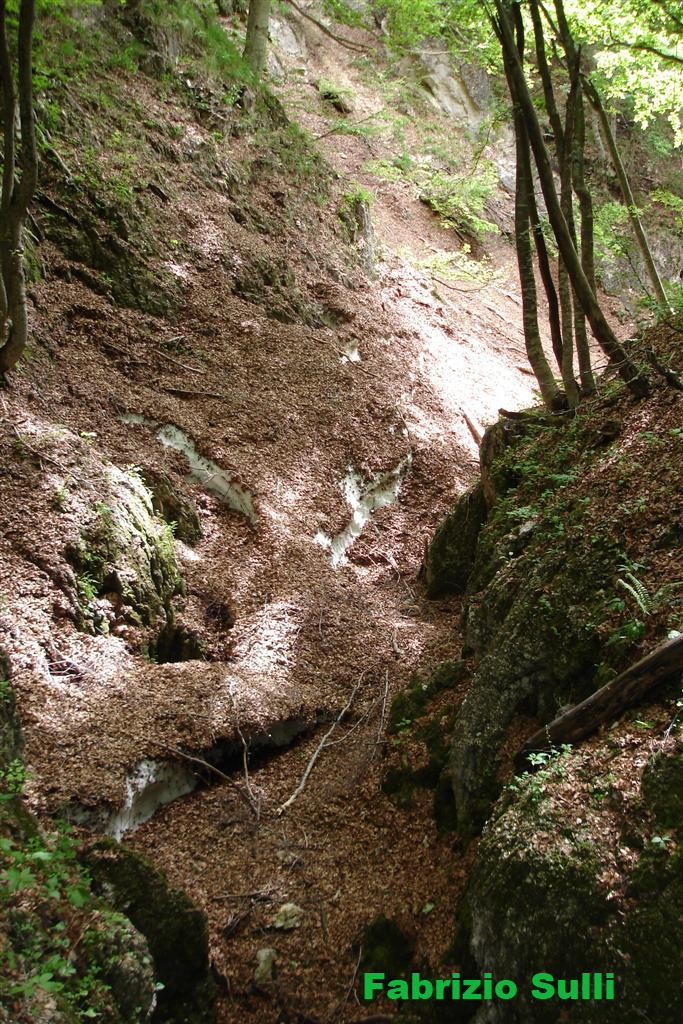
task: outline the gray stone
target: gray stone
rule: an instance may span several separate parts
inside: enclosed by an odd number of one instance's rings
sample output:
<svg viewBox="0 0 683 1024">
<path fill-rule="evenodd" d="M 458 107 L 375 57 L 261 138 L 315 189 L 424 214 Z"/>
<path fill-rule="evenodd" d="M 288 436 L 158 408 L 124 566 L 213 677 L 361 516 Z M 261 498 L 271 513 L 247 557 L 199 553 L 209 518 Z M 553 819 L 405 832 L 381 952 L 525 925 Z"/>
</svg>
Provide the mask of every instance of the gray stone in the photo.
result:
<svg viewBox="0 0 683 1024">
<path fill-rule="evenodd" d="M 273 984 L 276 974 L 276 950 L 269 948 L 263 948 L 258 950 L 256 955 L 257 961 L 257 965 L 254 974 L 254 982 L 259 986 Z"/>
</svg>

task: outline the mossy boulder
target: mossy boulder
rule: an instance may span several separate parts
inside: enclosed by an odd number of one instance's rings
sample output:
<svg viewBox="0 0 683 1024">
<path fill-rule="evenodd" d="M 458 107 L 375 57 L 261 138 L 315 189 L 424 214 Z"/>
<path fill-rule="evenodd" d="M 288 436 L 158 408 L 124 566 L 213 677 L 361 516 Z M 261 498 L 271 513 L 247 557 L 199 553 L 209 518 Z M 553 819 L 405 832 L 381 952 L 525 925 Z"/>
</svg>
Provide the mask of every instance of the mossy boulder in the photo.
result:
<svg viewBox="0 0 683 1024">
<path fill-rule="evenodd" d="M 664 828 L 679 828 L 683 820 L 683 745 L 679 744 L 672 752 L 655 754 L 650 758 L 643 775 L 641 790 L 645 805 Z"/>
<path fill-rule="evenodd" d="M 148 488 L 151 494 L 154 511 L 168 524 L 173 526 L 175 537 L 189 545 L 194 545 L 201 539 L 202 533 L 198 515 L 193 501 L 179 492 L 167 474 L 153 470 L 145 470 L 143 475 L 145 484 Z"/>
<path fill-rule="evenodd" d="M 678 1022 L 683 991 L 683 921 L 679 912 L 683 899 L 683 858 L 673 842 L 668 849 L 648 849 L 624 881 L 624 898 L 615 900 L 610 882 L 603 880 L 604 862 L 601 844 L 606 841 L 603 828 L 592 829 L 590 814 L 579 811 L 578 820 L 567 820 L 562 804 L 552 801 L 552 780 L 541 792 L 531 778 L 514 793 L 505 793 L 485 829 L 458 917 L 458 943 L 473 955 L 478 975 L 489 970 L 495 978 L 509 978 L 518 984 L 518 994 L 512 1002 L 494 1002 L 475 1019 L 491 1024 L 557 1024 L 563 1004 L 554 999 L 542 1001 L 532 998 L 530 978 L 540 970 L 562 979 L 580 978 L 582 973 L 613 972 L 615 976 L 614 1002 L 581 1001 L 571 1003 L 570 1019 L 578 1024 L 613 1024 L 642 1019 L 664 1024 Z"/>
<path fill-rule="evenodd" d="M 124 915 L 111 911 L 105 911 L 99 915 L 84 937 L 84 949 L 90 963 L 97 966 L 101 980 L 110 990 L 122 1022 L 145 1020 L 155 1003 L 156 982 L 152 960 L 147 940 L 143 936 Z"/>
<path fill-rule="evenodd" d="M 86 1009 L 108 1024 L 144 1024 L 155 1002 L 156 985 L 148 943 L 127 918 L 115 912 L 91 890 L 89 877 L 78 864 L 76 842 L 67 834 L 46 830 L 27 807 L 21 795 L 22 773 L 20 731 L 10 684 L 6 681 L 0 692 L 0 873 L 4 886 L 0 930 L 0 1024 L 12 1024 L 19 1020 L 47 1022 L 54 1024 L 79 1024 Z"/>
<path fill-rule="evenodd" d="M 14 694 L 9 677 L 9 665 L 6 659 L 0 653 L 0 771 L 4 771 L 11 763 L 21 757 L 23 746 L 22 732 L 17 712 Z"/>
<path fill-rule="evenodd" d="M 467 615 L 466 640 L 480 659 L 468 694 L 460 707 L 453 733 L 450 764 L 461 838 L 468 840 L 480 830 L 501 788 L 499 751 L 515 714 L 535 715 L 543 721 L 551 721 L 560 706 L 580 701 L 591 692 L 596 663 L 600 660 L 601 644 L 597 629 L 604 592 L 614 574 L 617 556 L 613 548 L 575 545 L 570 551 L 563 547 L 550 551 L 549 536 L 540 529 L 520 556 L 511 559 L 482 594 L 472 600 Z"/>
<path fill-rule="evenodd" d="M 102 841 L 90 851 L 87 861 L 95 886 L 118 911 L 124 914 L 146 938 L 154 962 L 155 976 L 164 987 L 159 993 L 153 1020 L 159 1024 L 211 1024 L 215 1017 L 215 988 L 209 969 L 208 930 L 206 915 L 181 891 L 172 887 L 164 874 L 143 856 L 111 841 Z"/>
<path fill-rule="evenodd" d="M 67 550 L 67 556 L 77 575 L 80 603 L 84 610 L 86 622 L 97 621 L 97 608 L 92 603 L 107 595 L 130 622 L 139 625 L 156 625 L 162 627 L 173 619 L 172 598 L 182 591 L 182 581 L 175 554 L 173 533 L 169 525 L 154 512 L 150 492 L 137 475 L 109 467 L 107 500 L 98 503 L 95 517 L 78 542 Z M 99 621 L 100 628 L 106 628 L 106 623 Z"/>
<path fill-rule="evenodd" d="M 415 949 L 415 938 L 411 936 L 394 920 L 380 914 L 369 923 L 364 931 L 362 939 L 362 955 L 359 973 L 384 973 L 387 978 L 405 978 L 413 965 Z"/>
<path fill-rule="evenodd" d="M 448 593 L 461 593 L 465 591 L 474 564 L 479 533 L 486 519 L 487 511 L 482 481 L 480 481 L 461 496 L 454 509 L 439 526 L 427 550 L 424 569 L 428 597 L 435 597 Z"/>
</svg>

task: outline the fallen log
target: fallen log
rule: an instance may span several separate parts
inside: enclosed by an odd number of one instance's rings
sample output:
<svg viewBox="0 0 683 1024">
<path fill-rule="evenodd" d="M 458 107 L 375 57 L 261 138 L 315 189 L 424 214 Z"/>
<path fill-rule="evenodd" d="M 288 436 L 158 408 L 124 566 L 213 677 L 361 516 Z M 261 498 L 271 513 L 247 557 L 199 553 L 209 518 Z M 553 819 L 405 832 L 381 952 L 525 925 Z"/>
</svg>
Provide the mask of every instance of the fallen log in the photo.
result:
<svg viewBox="0 0 683 1024">
<path fill-rule="evenodd" d="M 683 670 L 683 634 L 665 642 L 580 703 L 539 730 L 530 737 L 516 756 L 515 763 L 517 768 L 528 768 L 527 755 L 536 752 L 548 751 L 565 743 L 576 744 L 598 729 L 601 724 L 615 719 L 630 706 L 642 699 L 647 692 L 660 682 Z"/>
</svg>

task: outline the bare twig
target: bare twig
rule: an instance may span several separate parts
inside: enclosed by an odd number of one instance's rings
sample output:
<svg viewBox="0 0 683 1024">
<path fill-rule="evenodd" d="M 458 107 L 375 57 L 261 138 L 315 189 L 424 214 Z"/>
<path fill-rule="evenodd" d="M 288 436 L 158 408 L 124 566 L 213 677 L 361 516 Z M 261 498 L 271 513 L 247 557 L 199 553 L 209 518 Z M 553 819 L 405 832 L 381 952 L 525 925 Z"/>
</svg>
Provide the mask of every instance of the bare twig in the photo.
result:
<svg viewBox="0 0 683 1024">
<path fill-rule="evenodd" d="M 363 946 L 360 945 L 358 956 L 350 983 L 343 999 L 333 1010 L 328 1020 L 339 1020 L 350 997 L 354 989 L 355 984 L 363 954 Z"/>
<path fill-rule="evenodd" d="M 384 693 L 382 701 L 382 707 L 375 746 L 371 755 L 371 762 L 374 757 L 377 749 L 381 743 L 386 717 L 386 710 L 388 698 L 389 682 L 389 672 L 387 668 L 385 672 L 385 678 Z"/>
<path fill-rule="evenodd" d="M 277 809 L 276 814 L 280 815 L 293 804 L 303 791 L 315 764 L 319 756 L 328 744 L 327 742 L 329 738 L 348 712 L 351 706 L 362 681 L 364 673 L 363 673 L 353 689 L 346 704 L 330 728 L 325 734 L 310 759 L 299 784 L 289 798 Z"/>
<path fill-rule="evenodd" d="M 208 371 L 204 369 L 189 366 L 169 356 L 160 350 L 157 350 L 158 355 L 169 362 L 189 372 L 204 374 Z"/>
<path fill-rule="evenodd" d="M 249 747 L 242 731 L 238 723 L 237 730 L 241 740 L 243 749 L 243 767 L 245 782 L 245 787 L 252 805 L 252 810 L 258 823 L 260 819 L 261 807 L 261 796 L 255 792 L 251 784 L 248 766 L 248 755 Z"/>
<path fill-rule="evenodd" d="M 227 399 L 227 395 L 223 393 L 170 387 L 164 387 L 163 390 L 171 394 L 176 394 L 185 397 L 205 397 Z"/>
<path fill-rule="evenodd" d="M 255 809 L 250 798 L 233 780 L 214 765 L 207 761 L 194 755 L 190 755 L 178 748 L 168 744 L 161 743 L 160 746 L 175 754 L 188 762 L 202 767 L 213 773 L 228 785 L 240 798 L 249 808 L 250 811 L 256 815 Z"/>
<path fill-rule="evenodd" d="M 321 32 L 341 45 L 351 50 L 363 53 L 371 49 L 367 46 L 336 34 L 329 29 L 317 19 L 310 14 L 301 7 L 293 0 L 287 0 L 294 9 L 303 17 L 315 25 Z M 373 33 L 369 33 L 373 38 L 377 38 Z"/>
</svg>

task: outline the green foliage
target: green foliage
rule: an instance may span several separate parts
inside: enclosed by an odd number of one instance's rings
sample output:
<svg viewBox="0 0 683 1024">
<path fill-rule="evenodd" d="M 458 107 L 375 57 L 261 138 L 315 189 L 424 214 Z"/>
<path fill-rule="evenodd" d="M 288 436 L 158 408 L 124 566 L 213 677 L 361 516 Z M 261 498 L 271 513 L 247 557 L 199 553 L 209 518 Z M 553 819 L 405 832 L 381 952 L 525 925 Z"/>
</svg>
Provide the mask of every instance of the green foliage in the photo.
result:
<svg viewBox="0 0 683 1024">
<path fill-rule="evenodd" d="M 460 173 L 440 170 L 425 162 L 417 163 L 407 153 L 390 160 L 376 160 L 368 163 L 368 169 L 378 177 L 393 181 L 408 180 L 416 186 L 418 197 L 441 217 L 442 226 L 447 229 L 453 228 L 470 237 L 477 239 L 488 233 L 498 233 L 498 227 L 484 217 L 485 204 L 496 190 L 496 176 L 492 167 L 484 165 L 475 173 Z"/>
<path fill-rule="evenodd" d="M 141 14 L 155 32 L 158 45 L 169 59 L 184 69 L 202 73 L 203 78 L 208 78 L 229 87 L 232 82 L 255 84 L 253 72 L 248 64 L 243 59 L 237 45 L 228 35 L 218 19 L 216 3 L 211 0 L 142 0 Z"/>
<path fill-rule="evenodd" d="M 16 1009 L 30 1005 L 39 991 L 50 994 L 78 1020 L 87 1020 L 108 1012 L 111 1006 L 109 987 L 102 981 L 100 969 L 96 964 L 84 963 L 73 947 L 78 931 L 86 947 L 89 929 L 100 912 L 90 892 L 90 879 L 78 862 L 78 848 L 68 826 L 62 825 L 50 836 L 35 834 L 22 845 L 7 836 L 0 836 L 0 904 L 2 911 L 13 924 L 9 939 L 0 949 L 0 1003 Z"/>
<path fill-rule="evenodd" d="M 683 232 L 683 198 L 672 193 L 665 189 L 656 189 L 650 195 L 651 200 L 663 206 L 674 214 L 674 222 L 677 229 Z"/>
<path fill-rule="evenodd" d="M 495 190 L 496 181 L 493 169 L 485 169 L 474 175 L 457 175 L 434 171 L 424 174 L 420 183 L 420 198 L 440 216 L 445 227 L 453 227 L 474 238 L 479 238 L 488 233 L 498 234 L 498 227 L 483 216 L 485 204 Z"/>
<path fill-rule="evenodd" d="M 563 779 L 567 772 L 567 762 L 572 753 L 572 745 L 563 743 L 559 748 L 552 746 L 549 752 L 538 752 L 527 754 L 527 759 L 535 771 L 526 771 L 514 777 L 507 787 L 508 792 L 514 794 L 524 794 L 531 802 L 538 802 L 548 795 L 548 785 L 554 781 Z"/>
</svg>

